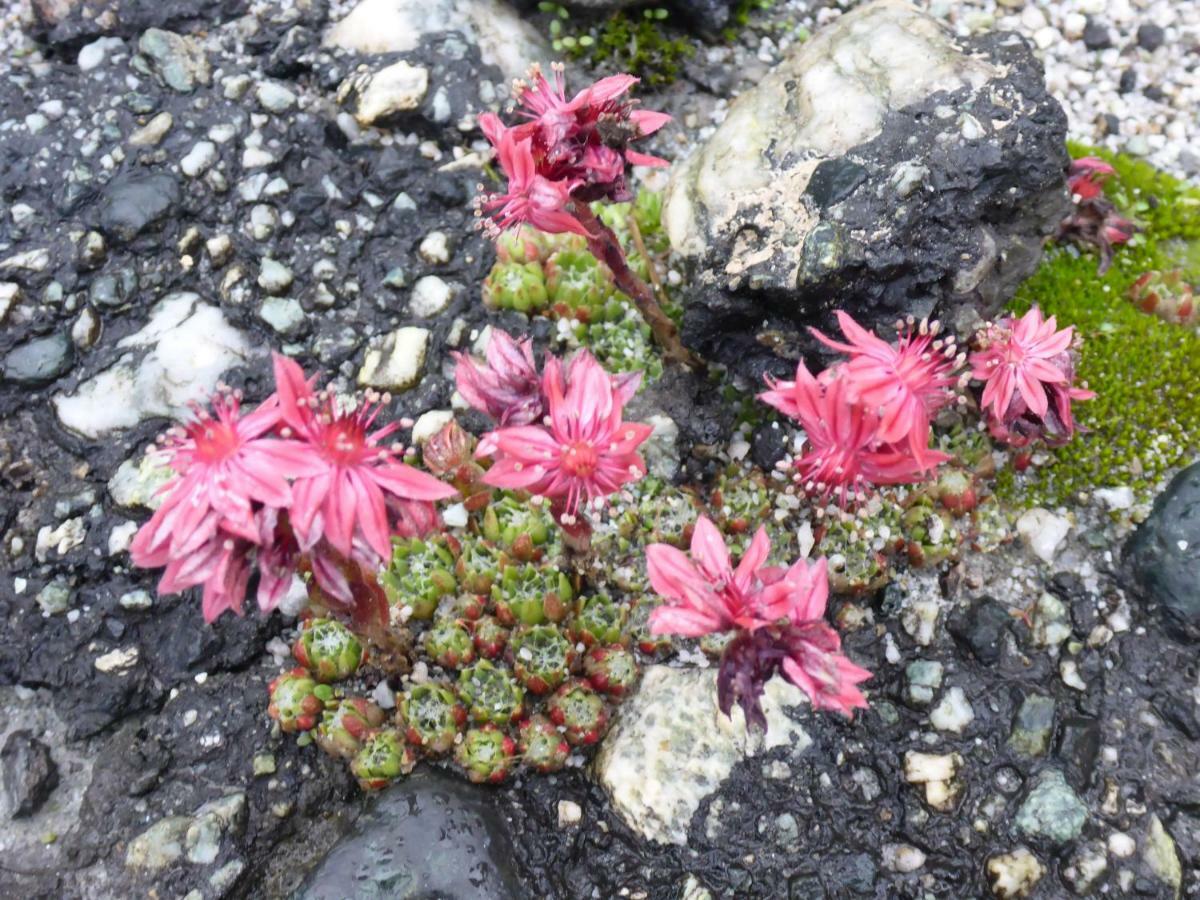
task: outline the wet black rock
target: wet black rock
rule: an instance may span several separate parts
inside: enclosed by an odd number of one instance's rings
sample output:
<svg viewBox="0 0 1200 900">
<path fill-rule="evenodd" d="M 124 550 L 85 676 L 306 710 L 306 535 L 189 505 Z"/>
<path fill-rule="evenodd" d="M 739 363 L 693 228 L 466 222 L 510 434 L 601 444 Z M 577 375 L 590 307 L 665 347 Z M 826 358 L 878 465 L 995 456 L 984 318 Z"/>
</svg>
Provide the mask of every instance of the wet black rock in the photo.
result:
<svg viewBox="0 0 1200 900">
<path fill-rule="evenodd" d="M 1038 262 L 1043 241 L 1068 209 L 1064 186 L 1066 117 L 1044 86 L 1042 69 L 1025 40 L 1003 33 L 956 40 L 931 19 L 901 4 L 875 3 L 858 8 L 799 47 L 751 91 L 740 96 L 715 134 L 675 171 L 664 214 L 673 247 L 688 258 L 695 288 L 684 314 L 684 339 L 700 353 L 757 382 L 765 370 L 786 375 L 799 358 L 826 355 L 807 327 L 831 328 L 835 308 L 849 312 L 869 328 L 887 330 L 899 316 L 937 316 L 962 330 L 999 309 Z M 890 46 L 885 58 L 874 53 L 880 41 Z"/>
<path fill-rule="evenodd" d="M 243 13 L 248 5 L 247 0 L 214 0 L 201 4 L 186 0 L 34 0 L 31 4 L 35 22 L 33 33 L 39 40 L 54 45 L 73 47 L 102 36 L 134 37 L 150 27 L 180 29 L 211 27 Z"/>
<path fill-rule="evenodd" d="M 773 470 L 776 463 L 787 453 L 787 432 L 776 423 L 764 423 L 754 431 L 751 444 L 751 459 L 763 470 L 769 472 Z"/>
<path fill-rule="evenodd" d="M 1137 592 L 1147 602 L 1159 608 L 1176 631 L 1193 639 L 1200 638 L 1200 552 L 1200 464 L 1195 464 L 1177 474 L 1155 502 L 1151 513 L 1125 546 L 1125 557 L 1131 567 Z"/>
<path fill-rule="evenodd" d="M 43 804 L 57 785 L 59 780 L 58 770 L 47 747 L 28 730 L 19 730 L 11 733 L 0 751 L 0 774 L 10 816 L 15 819 L 33 815 Z"/>
<path fill-rule="evenodd" d="M 379 796 L 314 871 L 296 900 L 343 900 L 350 884 L 362 895 L 385 896 L 399 900 L 421 900 L 432 897 L 469 897 L 481 900 L 516 900 L 524 895 L 511 866 L 513 855 L 505 822 L 488 794 L 456 777 L 425 768 Z"/>
<path fill-rule="evenodd" d="M 99 225 L 102 231 L 110 237 L 125 242 L 130 242 L 166 218 L 179 203 L 181 198 L 180 186 L 174 177 L 164 172 L 149 175 L 132 174 L 114 179 L 105 188 L 100 202 Z"/>
<path fill-rule="evenodd" d="M 1128 68 L 1121 73 L 1118 84 L 1118 89 L 1119 93 L 1124 94 L 1130 93 L 1136 89 L 1137 85 L 1137 74 L 1132 68 Z"/>
<path fill-rule="evenodd" d="M 947 628 L 960 645 L 969 650 L 978 661 L 986 665 L 993 665 L 1000 660 L 1003 650 L 1004 635 L 1010 631 L 1013 620 L 1007 609 L 992 599 L 984 597 L 976 600 L 963 612 L 951 618 Z"/>
<path fill-rule="evenodd" d="M 1100 722 L 1094 718 L 1079 716 L 1073 716 L 1063 721 L 1059 733 L 1056 755 L 1063 764 L 1067 780 L 1078 790 L 1085 790 L 1092 782 L 1101 739 Z"/>
</svg>

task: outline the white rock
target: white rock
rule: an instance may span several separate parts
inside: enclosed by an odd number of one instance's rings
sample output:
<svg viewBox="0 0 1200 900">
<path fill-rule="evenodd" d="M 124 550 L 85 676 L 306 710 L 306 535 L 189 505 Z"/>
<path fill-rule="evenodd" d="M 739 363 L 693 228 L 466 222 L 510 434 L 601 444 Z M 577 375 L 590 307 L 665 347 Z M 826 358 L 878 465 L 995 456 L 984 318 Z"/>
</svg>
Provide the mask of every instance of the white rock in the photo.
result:
<svg viewBox="0 0 1200 900">
<path fill-rule="evenodd" d="M 258 285 L 264 290 L 271 294 L 279 294 L 287 290 L 292 284 L 294 280 L 293 274 L 289 268 L 281 263 L 270 258 L 264 258 L 261 262 L 260 273 L 257 280 Z"/>
<path fill-rule="evenodd" d="M 436 230 L 428 233 L 422 241 L 418 249 L 420 256 L 427 262 L 433 264 L 443 264 L 448 262 L 451 257 L 448 238 L 444 232 Z"/>
<path fill-rule="evenodd" d="M 156 146 L 170 130 L 173 125 L 173 117 L 171 113 L 165 111 L 156 115 L 148 121 L 146 125 L 132 132 L 129 138 L 129 143 L 134 146 Z"/>
<path fill-rule="evenodd" d="M 219 308 L 203 302 L 195 293 L 180 293 L 167 296 L 155 306 L 146 325 L 116 345 L 128 351 L 113 365 L 82 384 L 73 394 L 56 394 L 52 401 L 61 424 L 87 437 L 95 438 L 117 429 L 130 427 L 152 416 L 183 417 L 189 412 L 189 403 L 207 400 L 223 372 L 260 354 L 262 350 L 251 345 L 244 334 L 230 326 Z"/>
<path fill-rule="evenodd" d="M 174 476 L 174 471 L 160 456 L 140 453 L 122 463 L 107 484 L 110 496 L 118 506 L 126 508 L 144 508 L 155 510 L 161 505 L 161 498 L 157 493 L 159 488 Z"/>
<path fill-rule="evenodd" d="M 354 113 L 358 124 L 366 128 L 377 121 L 400 113 L 416 110 L 420 105 L 428 89 L 429 75 L 427 68 L 401 61 L 375 72 L 355 76 L 338 91 L 341 98 L 352 92 L 357 94 L 357 101 Z"/>
<path fill-rule="evenodd" d="M 258 84 L 256 91 L 256 97 L 260 105 L 265 109 L 271 112 L 278 113 L 286 111 L 295 106 L 297 101 L 296 95 L 285 87 L 275 82 L 265 81 Z"/>
<path fill-rule="evenodd" d="M 0 325 L 5 321 L 9 313 L 20 299 L 22 294 L 20 286 L 16 283 L 12 282 L 4 282 L 0 284 Z"/>
<path fill-rule="evenodd" d="M 552 57 L 539 33 L 510 6 L 498 0 L 361 0 L 348 15 L 330 28 L 325 37 L 325 44 L 366 54 L 410 51 L 419 48 L 426 33 L 456 30 L 478 45 L 484 62 L 498 66 L 509 79 L 524 76 L 530 63 L 551 61 Z"/>
<path fill-rule="evenodd" d="M 947 731 L 961 734 L 974 718 L 974 713 L 961 688 L 953 687 L 948 690 L 939 704 L 932 711 L 930 715 L 930 721 L 933 727 L 941 731 Z"/>
<path fill-rule="evenodd" d="M 125 48 L 122 39 L 111 37 L 102 37 L 82 47 L 79 52 L 77 59 L 77 65 L 81 71 L 86 72 L 99 67 L 112 51 Z"/>
<path fill-rule="evenodd" d="M 578 824 L 582 818 L 582 809 L 578 803 L 570 800 L 560 800 L 557 805 L 558 823 L 560 828 L 566 828 Z"/>
<path fill-rule="evenodd" d="M 919 848 L 905 844 L 885 844 L 882 849 L 882 857 L 884 866 L 892 871 L 907 873 L 915 871 L 923 866 L 926 860 L 926 855 Z"/>
<path fill-rule="evenodd" d="M 180 168 L 184 175 L 191 177 L 197 177 L 209 169 L 219 158 L 215 143 L 209 141 L 200 141 L 195 144 L 188 154 L 183 157 L 180 162 Z"/>
<path fill-rule="evenodd" d="M 421 277 L 414 285 L 408 306 L 409 312 L 418 317 L 429 317 L 441 312 L 448 306 L 453 295 L 453 290 L 447 282 L 435 275 Z"/>
<path fill-rule="evenodd" d="M 48 525 L 42 527 L 37 533 L 35 547 L 35 557 L 38 562 L 45 562 L 49 557 L 50 551 L 54 550 L 61 557 L 86 539 L 87 529 L 83 517 L 74 517 L 64 521 L 54 528 Z"/>
<path fill-rule="evenodd" d="M 109 555 L 115 555 L 126 551 L 131 544 L 132 540 L 138 529 L 138 524 L 133 521 L 127 521 L 113 527 L 110 533 L 107 545 Z"/>
<path fill-rule="evenodd" d="M 1132 488 L 1124 486 L 1113 488 L 1100 488 L 1093 491 L 1093 496 L 1111 510 L 1118 511 L 1130 509 L 1133 505 L 1135 498 Z"/>
<path fill-rule="evenodd" d="M 286 335 L 295 332 L 305 320 L 305 312 L 299 301 L 293 298 L 269 297 L 263 301 L 259 311 L 260 318 L 271 326 L 276 332 Z"/>
<path fill-rule="evenodd" d="M 126 609 L 141 610 L 150 609 L 153 605 L 153 599 L 149 592 L 145 590 L 135 590 L 126 593 L 121 596 L 118 601 L 120 606 Z"/>
<path fill-rule="evenodd" d="M 136 664 L 139 653 L 138 648 L 136 646 L 120 649 L 115 649 L 97 658 L 94 664 L 98 671 L 106 673 L 122 671 Z"/>
<path fill-rule="evenodd" d="M 360 386 L 389 391 L 405 391 L 419 383 L 431 334 L 427 329 L 408 326 L 398 329 L 385 337 L 377 345 L 367 350 L 357 379 Z"/>
<path fill-rule="evenodd" d="M 989 883 L 995 896 L 1004 900 L 1027 897 L 1046 871 L 1037 858 L 1026 848 L 1020 847 L 1011 853 L 995 856 L 989 859 L 986 866 Z"/>
<path fill-rule="evenodd" d="M 456 528 L 465 528 L 469 522 L 469 514 L 463 503 L 456 503 L 444 508 L 442 512 L 442 518 L 443 522 L 447 527 Z"/>
<path fill-rule="evenodd" d="M 1114 857 L 1120 859 L 1132 857 L 1136 849 L 1136 843 L 1132 837 L 1122 832 L 1113 832 L 1109 837 L 1107 842 L 1108 850 Z"/>
<path fill-rule="evenodd" d="M 412 443 L 418 446 L 423 445 L 427 440 L 435 435 L 454 418 L 453 410 L 431 410 L 424 413 L 416 420 L 411 432 Z"/>
<path fill-rule="evenodd" d="M 655 414 L 645 418 L 645 423 L 651 426 L 653 431 L 639 449 L 646 463 L 649 472 L 656 477 L 671 481 L 679 473 L 680 459 L 677 446 L 679 435 L 678 425 L 672 418 L 661 414 Z"/>
<path fill-rule="evenodd" d="M 719 788 L 737 761 L 772 747 L 791 746 L 793 755 L 802 753 L 812 742 L 802 727 L 784 712 L 784 707 L 806 705 L 803 693 L 778 677 L 768 682 L 763 706 L 769 725 L 766 739 L 748 733 L 740 709 L 735 707 L 733 719 L 725 717 L 717 707 L 714 669 L 686 669 L 655 665 L 648 667 L 636 693 L 622 705 L 619 718 L 594 761 L 595 773 L 624 821 L 647 838 L 661 843 L 686 844 L 689 822 L 705 797 Z"/>
<path fill-rule="evenodd" d="M 1017 532 L 1034 555 L 1048 563 L 1052 562 L 1059 547 L 1070 531 L 1071 525 L 1068 520 L 1039 507 L 1036 507 L 1025 512 L 1016 523 Z"/>
</svg>

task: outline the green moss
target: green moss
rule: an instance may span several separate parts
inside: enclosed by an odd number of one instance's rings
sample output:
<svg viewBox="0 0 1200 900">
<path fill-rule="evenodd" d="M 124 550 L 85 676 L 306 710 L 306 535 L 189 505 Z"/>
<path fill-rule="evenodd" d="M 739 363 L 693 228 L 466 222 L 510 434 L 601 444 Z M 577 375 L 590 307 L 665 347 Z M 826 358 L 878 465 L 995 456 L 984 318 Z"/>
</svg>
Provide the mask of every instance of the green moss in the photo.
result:
<svg viewBox="0 0 1200 900">
<path fill-rule="evenodd" d="M 548 26 L 553 49 L 573 60 L 584 60 L 591 66 L 608 72 L 627 72 L 640 78 L 651 88 L 669 85 L 679 76 L 682 63 L 697 51 L 690 37 L 671 28 L 670 11 L 664 8 L 651 8 L 629 11 L 618 11 L 590 25 L 583 22 L 559 3 L 541 2 L 538 7 L 540 11 L 550 15 Z"/>
<path fill-rule="evenodd" d="M 1200 379 L 1200 336 L 1197 331 L 1166 322 L 1136 309 L 1127 297 L 1135 278 L 1149 270 L 1182 268 L 1190 279 L 1200 278 L 1200 192 L 1137 160 L 1073 145 L 1073 156 L 1098 155 L 1110 161 L 1119 172 L 1109 188 L 1112 200 L 1144 229 L 1130 244 L 1117 250 L 1114 266 L 1103 276 L 1097 276 L 1097 256 L 1067 247 L 1052 247 L 1035 275 L 1022 285 L 1009 308 L 1020 314 L 1035 303 L 1063 325 L 1074 325 L 1084 339 L 1078 375 L 1099 396 L 1075 407 L 1083 432 L 1067 446 L 1053 451 L 1051 463 L 1017 475 L 1005 470 L 996 485 L 1001 497 L 1057 506 L 1098 487 L 1129 485 L 1144 500 L 1167 472 L 1194 459 L 1200 446 L 1200 397 L 1192 390 Z"/>
</svg>

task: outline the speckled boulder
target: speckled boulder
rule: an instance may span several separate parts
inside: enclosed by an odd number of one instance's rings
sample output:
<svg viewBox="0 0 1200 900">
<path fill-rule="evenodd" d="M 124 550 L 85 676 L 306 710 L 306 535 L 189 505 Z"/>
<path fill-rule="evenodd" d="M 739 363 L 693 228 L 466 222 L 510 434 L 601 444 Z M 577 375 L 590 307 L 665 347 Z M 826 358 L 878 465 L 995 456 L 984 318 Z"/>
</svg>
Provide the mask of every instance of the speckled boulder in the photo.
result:
<svg viewBox="0 0 1200 900">
<path fill-rule="evenodd" d="M 900 315 L 935 315 L 961 325 L 996 311 L 1037 264 L 1043 240 L 1065 213 L 1066 115 L 1045 89 L 1042 68 L 1023 39 L 1006 33 L 957 40 L 932 19 L 900 0 L 876 0 L 843 17 L 797 49 L 736 103 L 712 137 L 675 171 L 663 215 L 673 247 L 689 260 L 693 285 L 683 327 L 685 340 L 704 355 L 756 380 L 766 371 L 787 373 L 801 355 L 820 355 L 806 326 L 831 327 L 833 309 L 844 308 L 869 327 L 889 327 Z"/>
</svg>

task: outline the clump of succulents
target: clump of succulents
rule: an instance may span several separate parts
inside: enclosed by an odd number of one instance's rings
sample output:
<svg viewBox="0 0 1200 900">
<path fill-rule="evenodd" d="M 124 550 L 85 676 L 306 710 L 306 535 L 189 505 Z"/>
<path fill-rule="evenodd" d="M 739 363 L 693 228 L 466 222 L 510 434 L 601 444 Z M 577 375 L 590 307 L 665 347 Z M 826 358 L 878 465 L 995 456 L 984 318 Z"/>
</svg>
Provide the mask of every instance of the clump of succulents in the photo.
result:
<svg viewBox="0 0 1200 900">
<path fill-rule="evenodd" d="M 552 518 L 542 504 L 520 499 L 510 494 L 505 494 L 487 506 L 483 514 L 481 531 L 487 539 L 505 550 L 514 558 L 523 562 L 537 562 L 547 555 L 557 555 L 557 530 Z"/>
<path fill-rule="evenodd" d="M 324 618 L 313 618 L 306 622 L 292 649 L 294 658 L 319 681 L 325 683 L 346 679 L 355 674 L 365 659 L 365 650 L 359 640 L 346 626 L 335 620 Z"/>
<path fill-rule="evenodd" d="M 525 765 L 541 773 L 549 773 L 560 771 L 565 765 L 570 755 L 570 746 L 562 732 L 545 715 L 534 715 L 520 723 L 518 731 L 518 747 Z"/>
<path fill-rule="evenodd" d="M 972 473 L 962 468 L 944 468 L 929 493 L 952 515 L 959 516 L 969 513 L 975 509 L 978 503 L 977 481 Z"/>
<path fill-rule="evenodd" d="M 453 573 L 454 558 L 445 540 L 432 537 L 424 539 L 415 538 L 395 540 L 391 563 L 379 576 L 379 581 L 387 596 L 390 606 L 410 609 L 409 618 L 426 621 L 432 617 L 442 597 L 455 591 L 457 584 Z"/>
<path fill-rule="evenodd" d="M 628 307 L 620 307 L 621 314 L 614 314 L 581 327 L 577 333 L 579 340 L 587 346 L 608 369 L 619 372 L 642 372 L 648 383 L 657 380 L 663 374 L 663 364 L 655 354 L 650 328 Z"/>
<path fill-rule="evenodd" d="M 384 723 L 386 715 L 378 705 L 362 697 L 348 697 L 326 707 L 316 731 L 315 740 L 322 750 L 331 755 L 351 759 L 358 753 L 367 737 Z"/>
<path fill-rule="evenodd" d="M 382 789 L 401 777 L 408 775 L 416 765 L 417 759 L 415 752 L 396 731 L 388 729 L 375 732 L 367 737 L 351 763 L 351 771 L 363 790 L 373 791 Z"/>
<path fill-rule="evenodd" d="M 710 496 L 709 503 L 714 520 L 726 535 L 735 535 L 751 532 L 766 521 L 772 510 L 773 501 L 765 478 L 760 471 L 744 471 L 739 467 L 732 467 L 729 471 L 722 474 Z"/>
<path fill-rule="evenodd" d="M 542 265 L 537 262 L 498 262 L 485 278 L 482 287 L 482 295 L 485 305 L 495 309 L 507 309 L 529 314 L 544 311 L 550 304 Z"/>
<path fill-rule="evenodd" d="M 547 712 L 552 722 L 564 729 L 564 736 L 569 743 L 576 746 L 594 744 L 599 740 L 608 724 L 608 714 L 604 699 L 583 681 L 571 681 L 561 686 L 547 703 Z"/>
<path fill-rule="evenodd" d="M 435 624 L 445 621 L 461 621 L 468 624 L 473 623 L 483 616 L 486 608 L 486 597 L 470 593 L 461 593 L 443 598 L 435 612 Z"/>
<path fill-rule="evenodd" d="M 654 633 L 650 627 L 650 615 L 661 603 L 652 595 L 642 595 L 632 600 L 626 627 L 633 643 L 641 654 L 653 658 L 663 658 L 670 654 L 674 647 L 671 635 Z"/>
<path fill-rule="evenodd" d="M 462 541 L 459 554 L 455 563 L 455 573 L 462 589 L 478 595 L 487 595 L 499 577 L 506 563 L 506 556 L 498 546 L 488 541 L 475 538 L 467 538 Z"/>
<path fill-rule="evenodd" d="M 445 668 L 459 668 L 471 664 L 475 658 L 475 645 L 469 628 L 464 621 L 456 619 L 443 619 L 438 621 L 424 634 L 424 652 L 436 663 Z"/>
<path fill-rule="evenodd" d="M 512 767 L 516 753 L 516 743 L 511 737 L 491 723 L 469 729 L 455 751 L 455 760 L 471 782 L 499 784 L 506 779 Z"/>
<path fill-rule="evenodd" d="M 482 659 L 495 659 L 503 653 L 508 643 L 510 630 L 506 627 L 493 615 L 484 615 L 470 624 L 472 635 L 477 654 Z"/>
<path fill-rule="evenodd" d="M 611 272 L 585 249 L 575 250 L 560 250 L 547 259 L 543 268 L 551 310 L 559 317 L 573 318 L 584 323 L 614 320 L 624 315 L 625 307 L 613 283 Z"/>
<path fill-rule="evenodd" d="M 315 727 L 325 706 L 325 699 L 332 699 L 332 692 L 325 686 L 319 684 L 306 668 L 298 667 L 280 675 L 269 684 L 270 701 L 268 707 L 268 715 L 277 721 L 282 731 L 289 732 L 307 731 Z"/>
<path fill-rule="evenodd" d="M 961 536 L 955 526 L 950 513 L 947 509 L 938 509 L 927 496 L 920 496 L 902 515 L 902 529 L 907 542 L 906 549 L 910 564 L 915 566 L 932 565 L 949 558 L 957 549 Z"/>
<path fill-rule="evenodd" d="M 1144 273 L 1135 280 L 1129 290 L 1129 297 L 1136 307 L 1144 312 L 1151 313 L 1170 323 L 1188 325 L 1197 322 L 1199 312 L 1193 285 L 1186 280 L 1182 269 L 1163 271 L 1152 270 Z"/>
<path fill-rule="evenodd" d="M 574 648 L 557 626 L 551 625 L 536 625 L 519 628 L 512 637 L 510 649 L 513 670 L 518 680 L 534 695 L 543 695 L 553 690 L 565 681 L 569 675 L 574 659 Z"/>
<path fill-rule="evenodd" d="M 558 622 L 564 618 L 573 593 L 570 581 L 565 573 L 558 569 L 531 565 L 510 565 L 505 567 L 500 581 L 492 586 L 491 595 L 497 618 L 503 623 L 510 626 L 518 624 L 535 625 L 549 621 Z"/>
<path fill-rule="evenodd" d="M 397 722 L 410 744 L 421 749 L 426 755 L 437 756 L 449 752 L 467 720 L 467 712 L 449 685 L 432 682 L 413 685 L 402 697 L 398 705 Z"/>
<path fill-rule="evenodd" d="M 626 605 L 616 602 L 601 593 L 581 598 L 577 602 L 574 614 L 568 622 L 568 632 L 571 639 L 588 647 L 598 644 L 613 644 L 623 641 L 623 630 L 627 614 Z"/>
<path fill-rule="evenodd" d="M 628 694 L 636 683 L 638 675 L 638 668 L 636 660 L 632 652 L 620 644 L 613 644 L 606 646 L 594 646 L 585 654 L 583 665 L 584 673 L 591 686 L 596 690 L 611 697 L 622 697 Z"/>
<path fill-rule="evenodd" d="M 471 720 L 479 724 L 507 725 L 520 719 L 524 713 L 524 690 L 509 671 L 487 660 L 481 660 L 462 670 L 459 675 L 458 692 Z"/>
</svg>

